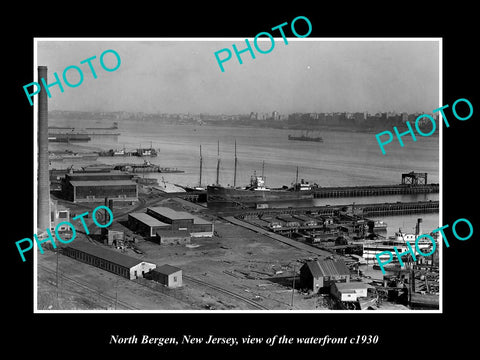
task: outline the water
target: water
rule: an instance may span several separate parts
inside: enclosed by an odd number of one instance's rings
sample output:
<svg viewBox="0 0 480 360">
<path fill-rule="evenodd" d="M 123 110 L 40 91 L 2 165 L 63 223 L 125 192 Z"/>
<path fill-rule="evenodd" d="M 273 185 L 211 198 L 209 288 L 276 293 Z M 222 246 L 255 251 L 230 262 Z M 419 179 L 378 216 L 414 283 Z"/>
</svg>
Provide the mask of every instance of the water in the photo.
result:
<svg viewBox="0 0 480 360">
<path fill-rule="evenodd" d="M 159 157 L 147 159 L 152 163 L 165 167 L 178 168 L 186 173 L 174 174 L 145 174 L 145 177 L 153 177 L 162 182 L 192 186 L 199 184 L 199 148 L 202 144 L 203 169 L 202 185 L 213 184 L 216 179 L 217 153 L 217 141 L 220 141 L 220 185 L 233 185 L 234 169 L 234 142 L 237 141 L 237 186 L 248 184 L 254 171 L 261 175 L 263 160 L 267 186 L 278 187 L 291 185 L 295 180 L 297 165 L 299 169 L 299 178 L 323 186 L 348 186 L 400 184 L 401 174 L 412 171 L 428 173 L 428 183 L 439 183 L 439 142 L 437 136 L 417 137 L 416 143 L 409 137 L 403 136 L 404 148 L 395 141 L 385 147 L 388 155 L 382 155 L 374 134 L 332 130 L 324 130 L 319 133 L 324 138 L 324 143 L 312 142 L 288 141 L 288 134 L 294 134 L 293 130 L 281 129 L 201 126 L 197 125 L 168 125 L 153 120 L 119 120 L 119 142 L 97 144 L 101 149 L 120 148 L 133 149 L 152 146 L 159 151 Z M 420 194 L 414 195 L 313 199 L 313 205 L 389 202 L 404 201 L 438 200 L 438 194 Z M 380 218 L 389 224 L 388 233 L 393 234 L 399 227 L 410 233 L 418 217 L 424 218 L 424 231 L 438 228 L 438 213 L 395 217 Z M 128 162 L 142 163 L 144 159 L 133 157 L 117 158 L 99 157 L 98 162 L 112 164 Z M 80 120 L 73 122 L 77 127 L 111 126 L 112 121 L 90 121 Z M 50 125 L 72 125 L 72 122 L 53 120 Z"/>
</svg>

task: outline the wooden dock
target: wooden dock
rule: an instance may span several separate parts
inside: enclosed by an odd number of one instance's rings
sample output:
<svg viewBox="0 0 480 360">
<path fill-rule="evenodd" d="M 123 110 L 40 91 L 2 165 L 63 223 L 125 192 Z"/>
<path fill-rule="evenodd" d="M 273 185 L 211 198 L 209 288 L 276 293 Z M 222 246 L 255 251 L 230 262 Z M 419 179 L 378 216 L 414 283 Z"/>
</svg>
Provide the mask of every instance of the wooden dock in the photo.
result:
<svg viewBox="0 0 480 360">
<path fill-rule="evenodd" d="M 348 197 L 375 196 L 394 195 L 414 194 L 439 193 L 439 185 L 437 184 L 419 185 L 401 184 L 399 185 L 390 185 L 368 186 L 340 187 L 328 187 L 322 188 L 322 187 L 313 189 L 315 199 L 316 198 L 325 198 Z"/>
<path fill-rule="evenodd" d="M 439 201 L 421 201 L 419 202 L 405 202 L 387 203 L 365 204 L 355 204 L 356 214 L 360 216 L 378 216 L 401 215 L 413 214 L 432 213 L 439 211 Z M 351 203 L 345 205 L 323 206 L 284 208 L 252 209 L 238 209 L 222 212 L 225 215 L 236 216 L 244 218 L 261 216 L 266 215 L 270 215 L 275 216 L 281 214 L 316 214 L 326 216 L 331 216 L 336 212 L 341 211 L 342 209 L 351 207 Z"/>
</svg>

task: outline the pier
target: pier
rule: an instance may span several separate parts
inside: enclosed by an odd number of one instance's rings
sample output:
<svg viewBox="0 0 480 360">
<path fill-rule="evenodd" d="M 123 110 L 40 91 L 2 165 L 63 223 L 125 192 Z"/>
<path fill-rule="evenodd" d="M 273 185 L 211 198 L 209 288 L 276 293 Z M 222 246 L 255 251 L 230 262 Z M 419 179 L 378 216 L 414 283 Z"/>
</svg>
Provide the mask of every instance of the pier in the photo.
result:
<svg viewBox="0 0 480 360">
<path fill-rule="evenodd" d="M 439 201 L 422 201 L 420 202 L 403 202 L 389 203 L 367 204 L 355 204 L 355 213 L 360 216 L 378 216 L 401 215 L 428 213 L 439 212 Z M 287 208 L 250 209 L 236 209 L 226 210 L 222 212 L 225 215 L 235 216 L 241 218 L 255 217 L 267 215 L 294 214 L 314 214 L 326 216 L 331 216 L 344 209 L 351 208 L 351 204 L 346 205 L 322 206 Z"/>
<path fill-rule="evenodd" d="M 312 190 L 314 194 L 314 198 L 324 198 L 347 197 L 375 196 L 392 195 L 417 194 L 435 193 L 439 193 L 439 184 L 424 184 L 420 185 L 404 184 L 398 185 L 390 185 L 368 186 L 340 187 L 335 187 L 315 188 Z"/>
</svg>

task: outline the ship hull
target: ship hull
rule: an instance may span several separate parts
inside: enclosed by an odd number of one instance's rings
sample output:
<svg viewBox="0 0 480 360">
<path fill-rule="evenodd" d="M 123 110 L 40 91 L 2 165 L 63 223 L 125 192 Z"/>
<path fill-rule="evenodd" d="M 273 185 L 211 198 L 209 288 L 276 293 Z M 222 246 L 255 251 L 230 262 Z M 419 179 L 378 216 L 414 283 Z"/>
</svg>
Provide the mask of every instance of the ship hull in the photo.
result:
<svg viewBox="0 0 480 360">
<path fill-rule="evenodd" d="M 313 199 L 313 191 L 294 191 L 281 189 L 259 190 L 238 189 L 222 187 L 223 186 L 207 186 L 207 203 L 257 203 L 281 201 Z"/>
</svg>

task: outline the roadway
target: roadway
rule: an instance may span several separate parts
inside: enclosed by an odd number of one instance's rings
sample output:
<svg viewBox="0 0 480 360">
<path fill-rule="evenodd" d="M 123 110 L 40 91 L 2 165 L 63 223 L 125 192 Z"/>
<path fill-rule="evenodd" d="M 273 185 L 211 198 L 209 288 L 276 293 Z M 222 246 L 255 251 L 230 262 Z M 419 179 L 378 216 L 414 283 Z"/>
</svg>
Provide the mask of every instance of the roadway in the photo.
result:
<svg viewBox="0 0 480 360">
<path fill-rule="evenodd" d="M 302 250 L 309 252 L 322 257 L 332 256 L 332 253 L 327 251 L 316 248 L 303 243 L 299 242 L 278 234 L 273 233 L 269 231 L 248 223 L 242 221 L 234 217 L 230 216 L 223 217 L 223 219 L 230 222 L 234 224 L 251 230 L 255 232 L 286 244 L 296 248 Z"/>
</svg>

